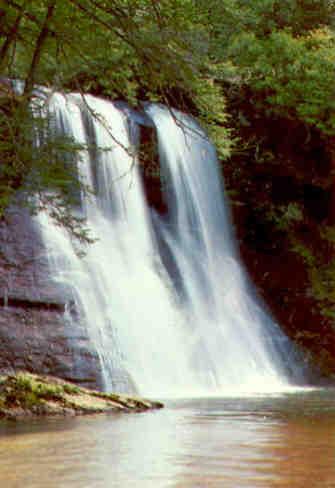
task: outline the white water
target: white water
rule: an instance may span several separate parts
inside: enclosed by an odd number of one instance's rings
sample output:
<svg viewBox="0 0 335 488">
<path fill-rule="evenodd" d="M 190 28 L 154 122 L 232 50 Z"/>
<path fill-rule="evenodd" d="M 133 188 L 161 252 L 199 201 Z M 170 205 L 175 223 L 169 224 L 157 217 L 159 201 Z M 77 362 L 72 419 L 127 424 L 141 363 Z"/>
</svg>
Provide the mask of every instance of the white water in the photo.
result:
<svg viewBox="0 0 335 488">
<path fill-rule="evenodd" d="M 100 357 L 107 389 L 130 390 L 134 388 L 144 395 L 164 396 L 217 395 L 241 391 L 274 391 L 286 388 L 289 383 L 282 358 L 289 353 L 287 340 L 253 297 L 239 264 L 230 230 L 214 149 L 198 126 L 189 118 L 177 112 L 173 115 L 163 107 L 153 105 L 146 108 L 157 129 L 169 214 L 166 219 L 151 213 L 145 200 L 134 148 L 130 139 L 126 115 L 110 103 L 87 95 L 86 100 L 89 110 L 78 95 L 64 96 L 55 93 L 50 100 L 50 109 L 56 116 L 58 127 L 81 143 L 95 143 L 105 151 L 82 151 L 78 165 L 82 179 L 95 190 L 95 194 L 83 201 L 83 210 L 97 242 L 86 249 L 86 258 L 78 259 L 71 238 L 44 214 L 39 217 L 49 256 L 53 279 L 65 285 Z M 90 111 L 100 115 L 95 118 Z"/>
</svg>

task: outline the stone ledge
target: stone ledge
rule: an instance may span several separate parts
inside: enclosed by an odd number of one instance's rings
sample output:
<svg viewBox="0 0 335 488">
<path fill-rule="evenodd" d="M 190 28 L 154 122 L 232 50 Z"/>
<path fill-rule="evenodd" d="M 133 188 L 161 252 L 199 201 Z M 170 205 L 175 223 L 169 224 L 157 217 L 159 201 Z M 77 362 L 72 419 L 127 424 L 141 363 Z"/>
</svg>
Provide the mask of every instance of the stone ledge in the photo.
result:
<svg viewBox="0 0 335 488">
<path fill-rule="evenodd" d="M 23 419 L 29 417 L 35 417 L 67 415 L 79 415 L 118 412 L 141 412 L 151 409 L 163 408 L 162 403 L 137 397 L 112 393 L 110 394 L 87 389 L 54 377 L 33 374 L 23 371 L 12 374 L 0 376 L 0 418 L 11 420 Z"/>
</svg>

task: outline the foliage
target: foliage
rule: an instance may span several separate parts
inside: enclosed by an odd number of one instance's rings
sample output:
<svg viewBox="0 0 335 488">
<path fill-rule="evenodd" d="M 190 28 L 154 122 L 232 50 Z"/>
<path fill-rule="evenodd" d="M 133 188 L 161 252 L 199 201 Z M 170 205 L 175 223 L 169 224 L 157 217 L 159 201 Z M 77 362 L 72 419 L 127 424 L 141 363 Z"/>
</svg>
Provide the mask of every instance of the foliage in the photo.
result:
<svg viewBox="0 0 335 488">
<path fill-rule="evenodd" d="M 88 191 L 80 181 L 77 174 L 78 150 L 82 148 L 69 137 L 57 134 L 52 129 L 52 117 L 39 116 L 37 110 L 32 111 L 33 101 L 28 109 L 15 102 L 3 112 L 0 111 L 0 151 L 2 158 L 2 164 L 0 168 L 0 217 L 4 216 L 4 212 L 9 205 L 14 202 L 29 208 L 33 214 L 43 209 L 48 209 L 56 222 L 70 230 L 73 236 L 86 241 L 90 240 L 88 231 L 84 225 L 83 219 L 73 214 L 72 209 L 78 207 L 80 200 L 80 196 L 83 191 Z M 18 200 L 17 195 L 18 188 L 20 191 Z"/>
<path fill-rule="evenodd" d="M 335 103 L 333 82 L 335 74 L 335 38 L 333 33 L 327 29 L 313 31 L 295 38 L 289 30 L 275 31 L 265 38 L 260 39 L 253 33 L 246 33 L 232 44 L 230 51 L 234 58 L 238 59 L 239 75 L 244 78 L 253 90 L 264 95 L 259 102 L 267 112 L 283 115 L 289 118 L 295 118 L 317 128 L 327 135 L 335 133 Z"/>
<path fill-rule="evenodd" d="M 35 393 L 36 397 L 45 398 L 59 398 L 63 392 L 62 386 L 48 383 L 41 382 L 36 380 L 31 376 L 22 373 L 17 375 L 16 380 L 16 388 L 24 392 L 28 392 Z"/>
<path fill-rule="evenodd" d="M 135 105 L 142 96 L 155 100 L 166 102 L 170 100 L 180 104 L 183 98 L 192 100 L 198 109 L 206 107 L 206 116 L 210 110 L 214 113 L 213 100 L 218 101 L 222 94 L 212 84 L 206 72 L 207 55 L 205 27 L 198 22 L 197 8 L 193 1 L 165 0 L 159 3 L 146 0 L 105 2 L 101 0 L 37 0 L 24 9 L 25 0 L 9 0 L 3 16 L 4 28 L 8 39 L 20 9 L 24 11 L 15 40 L 7 50 L 4 65 L 4 73 L 11 78 L 25 79 L 32 78 L 34 82 L 57 89 L 69 87 L 78 91 L 95 91 L 112 98 L 122 98 Z M 42 46 L 40 36 L 47 19 L 47 12 L 53 4 L 55 8 L 47 23 L 47 33 Z M 39 48 L 40 52 L 39 63 L 32 67 L 32 57 Z M 221 103 L 216 113 L 219 120 L 223 116 Z"/>
<path fill-rule="evenodd" d="M 0 418 L 15 419 L 33 415 L 60 415 L 70 414 L 98 413 L 112 411 L 142 411 L 154 408 L 162 408 L 163 404 L 136 397 L 132 397 L 125 395 L 103 393 L 77 386 L 57 378 L 29 373 L 24 371 L 0 377 Z"/>
<path fill-rule="evenodd" d="M 302 258 L 305 263 L 307 267 L 312 268 L 316 266 L 316 258 L 314 254 L 310 248 L 303 243 L 297 239 L 292 239 L 291 248 L 291 250 L 297 254 Z"/>
<path fill-rule="evenodd" d="M 2 404 L 1 407 L 7 407 L 16 406 L 29 409 L 41 406 L 45 400 L 60 400 L 65 390 L 62 385 L 59 385 L 38 380 L 34 376 L 27 373 L 19 373 L 15 376 L 9 377 L 7 381 L 4 380 L 4 384 L 0 386 L 0 399 Z"/>
<path fill-rule="evenodd" d="M 194 111 L 217 139 L 223 155 L 230 153 L 223 94 L 220 87 L 214 85 L 206 69 L 207 60 L 205 28 L 198 21 L 195 2 L 178 0 L 157 2 L 146 0 L 127 1 L 119 0 L 108 2 L 101 0 L 9 0 L 0 8 L 1 36 L 0 43 L 0 69 L 5 78 L 25 80 L 23 94 L 18 98 L 0 88 L 0 153 L 4 162 L 0 179 L 0 217 L 20 189 L 20 197 L 24 204 L 30 203 L 35 211 L 47 207 L 52 208 L 51 215 L 62 225 L 69 228 L 77 237 L 87 240 L 87 233 L 83 232 L 82 223 L 71 211 L 73 197 L 88 190 L 81 186 L 73 191 L 73 184 L 78 186 L 75 164 L 69 164 L 69 153 L 75 158 L 81 148 L 75 146 L 72 141 L 59 138 L 45 126 L 42 131 L 46 136 L 38 147 L 33 143 L 37 124 L 41 123 L 32 114 L 31 105 L 39 96 L 33 88 L 40 84 L 54 90 L 90 91 L 110 98 L 121 98 L 134 106 L 142 99 L 158 101 L 184 108 L 191 100 Z M 31 200 L 30 196 L 38 194 L 40 198 Z"/>
<path fill-rule="evenodd" d="M 301 189 L 296 194 L 297 203 L 293 200 L 281 205 L 272 201 L 269 193 L 265 215 L 279 230 L 283 231 L 292 251 L 302 258 L 308 277 L 309 291 L 323 315 L 335 318 L 335 262 L 333 258 L 334 229 L 319 222 L 310 224 L 303 206 L 303 181 L 316 184 L 305 170 L 304 177 L 298 162 L 290 159 L 290 155 L 277 154 L 286 143 L 264 144 L 250 125 L 250 121 L 243 111 L 248 97 L 248 106 L 256 123 L 258 117 L 265 125 L 267 120 L 288 121 L 288 126 L 296 127 L 300 124 L 304 128 L 306 149 L 312 134 L 317 134 L 323 142 L 328 158 L 334 160 L 335 110 L 335 2 L 331 0 L 256 0 L 252 2 L 245 0 L 205 0 L 199 2 L 202 14 L 209 24 L 209 55 L 216 80 L 224 86 L 228 95 L 234 92 L 237 117 L 233 124 L 243 133 L 249 135 L 249 160 L 258 163 L 269 163 L 273 166 L 288 165 L 277 173 L 295 178 L 296 187 Z M 306 242 L 299 234 L 299 227 L 305 231 L 313 227 L 314 234 L 321 234 L 312 242 Z M 320 180 L 324 188 L 330 188 L 334 177 L 330 168 L 328 177 L 324 175 Z M 255 154 L 251 154 L 251 144 L 256 147 Z M 270 167 L 264 169 L 264 175 L 271 172 Z M 321 241 L 320 249 L 312 245 Z M 315 166 L 322 165 L 322 161 L 315 161 Z M 262 135 L 267 136 L 265 127 Z M 242 140 L 241 147 L 248 141 Z M 262 168 L 256 168 L 259 174 Z"/>
<path fill-rule="evenodd" d="M 259 111 L 296 118 L 310 125 L 315 126 L 326 135 L 335 133 L 334 99 L 335 51 L 334 36 L 335 2 L 331 0 L 257 0 L 250 2 L 243 0 L 205 0 L 199 2 L 204 16 L 210 24 L 210 55 L 218 80 L 250 87 L 258 97 L 255 102 Z"/>
<path fill-rule="evenodd" d="M 309 280 L 310 288 L 310 293 L 316 301 L 320 310 L 322 315 L 335 319 L 335 260 L 334 258 L 327 260 L 324 254 L 312 249 L 312 248 L 296 238 L 292 238 L 291 250 L 300 256 L 304 261 Z M 323 239 L 328 240 L 328 238 L 324 235 Z"/>
<path fill-rule="evenodd" d="M 193 113 L 208 130 L 218 147 L 221 158 L 229 157 L 234 139 L 228 127 L 231 122 L 227 113 L 225 99 L 234 87 L 248 87 L 255 110 L 264 114 L 297 120 L 309 127 L 315 127 L 326 138 L 335 135 L 335 116 L 334 77 L 335 73 L 334 0 L 173 0 L 111 0 L 8 0 L 0 7 L 0 73 L 7 78 L 25 80 L 24 96 L 13 99 L 0 88 L 0 152 L 3 163 L 0 176 L 0 216 L 19 190 L 24 189 L 23 203 L 31 202 L 31 194 L 39 194 L 39 205 L 33 200 L 34 210 L 51 205 L 53 216 L 77 235 L 87 239 L 86 232 L 81 234 L 82 222 L 71 213 L 73 196 L 86 192 L 87 188 L 80 187 L 71 192 L 77 175 L 66 154 L 72 154 L 74 160 L 79 149 L 71 140 L 61 140 L 44 127 L 43 131 L 49 135 L 37 149 L 32 143 L 36 122 L 29 109 L 29 104 L 36 96 L 32 89 L 38 84 L 54 90 L 90 92 L 113 99 L 120 98 L 136 107 L 139 100 L 159 101 Z"/>
<path fill-rule="evenodd" d="M 310 271 L 310 276 L 312 287 L 314 297 L 318 300 L 321 306 L 321 310 L 323 315 L 335 319 L 335 259 L 329 263 L 320 267 L 313 267 Z"/>
<path fill-rule="evenodd" d="M 321 230 L 321 235 L 324 240 L 326 240 L 333 245 L 335 245 L 335 226 L 333 225 L 331 226 L 323 226 L 323 228 Z"/>
<path fill-rule="evenodd" d="M 273 221 L 276 226 L 279 230 L 288 230 L 294 223 L 303 221 L 303 211 L 300 205 L 296 203 L 292 202 L 287 205 L 274 206 L 268 214 L 267 217 L 272 221 Z"/>
</svg>

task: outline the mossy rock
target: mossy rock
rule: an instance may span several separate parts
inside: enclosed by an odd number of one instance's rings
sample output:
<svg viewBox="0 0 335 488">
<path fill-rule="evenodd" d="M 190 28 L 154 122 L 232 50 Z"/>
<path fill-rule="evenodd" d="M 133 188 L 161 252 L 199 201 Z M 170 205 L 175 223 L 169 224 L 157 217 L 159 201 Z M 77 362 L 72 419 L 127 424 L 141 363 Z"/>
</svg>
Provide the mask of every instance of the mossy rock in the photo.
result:
<svg viewBox="0 0 335 488">
<path fill-rule="evenodd" d="M 21 371 L 13 375 L 0 376 L 0 417 L 14 419 L 30 416 L 63 415 L 72 415 L 96 413 L 119 411 L 140 411 L 163 407 L 161 403 L 130 396 L 104 393 L 87 389 L 54 377 L 37 375 Z"/>
</svg>

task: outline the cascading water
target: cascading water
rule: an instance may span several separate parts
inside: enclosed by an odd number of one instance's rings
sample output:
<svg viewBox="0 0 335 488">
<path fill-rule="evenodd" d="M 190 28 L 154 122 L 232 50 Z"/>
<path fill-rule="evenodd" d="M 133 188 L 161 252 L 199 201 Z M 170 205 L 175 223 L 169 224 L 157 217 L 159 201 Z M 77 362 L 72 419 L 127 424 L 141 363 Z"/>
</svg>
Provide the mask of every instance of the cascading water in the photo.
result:
<svg viewBox="0 0 335 488">
<path fill-rule="evenodd" d="M 131 139 L 126 113 L 110 103 L 88 95 L 84 100 L 78 95 L 53 94 L 49 104 L 58 128 L 82 144 L 94 144 L 99 150 L 82 150 L 78 167 L 82 178 L 94 191 L 94 195 L 84 198 L 82 206 L 88 225 L 97 241 L 88 247 L 84 258 L 78 257 L 70 237 L 45 215 L 39 217 L 50 260 L 53 278 L 67 287 L 70 300 L 75 302 L 78 317 L 74 318 L 68 314 L 68 320 L 83 320 L 100 358 L 105 378 L 106 388 L 126 391 L 135 389 L 146 395 L 175 396 L 226 394 L 232 390 L 251 391 L 277 390 L 288 384 L 282 357 L 288 350 L 287 340 L 253 297 L 239 264 L 232 239 L 213 146 L 191 118 L 157 105 L 151 105 L 145 109 L 156 127 L 167 202 L 169 210 L 166 220 L 150 211 L 144 197 L 134 143 Z"/>
<path fill-rule="evenodd" d="M 275 388 L 287 381 L 288 369 L 284 368 L 283 359 L 291 349 L 291 360 L 293 361 L 292 349 L 287 339 L 263 309 L 254 294 L 247 279 L 240 266 L 231 231 L 231 225 L 218 168 L 215 149 L 199 126 L 189 117 L 177 111 L 171 112 L 164 107 L 152 104 L 147 110 L 157 129 L 160 155 L 167 203 L 169 210 L 167 222 L 160 222 L 165 241 L 175 261 L 181 283 L 184 299 L 182 307 L 188 323 L 192 324 L 189 338 L 194 346 L 188 350 L 193 366 L 203 378 L 204 383 L 219 391 L 221 387 L 226 391 L 232 387 L 257 391 Z"/>
</svg>

